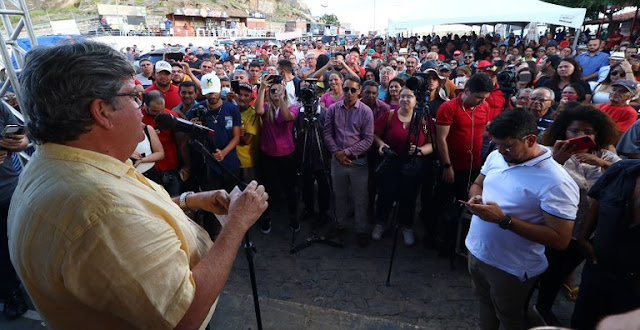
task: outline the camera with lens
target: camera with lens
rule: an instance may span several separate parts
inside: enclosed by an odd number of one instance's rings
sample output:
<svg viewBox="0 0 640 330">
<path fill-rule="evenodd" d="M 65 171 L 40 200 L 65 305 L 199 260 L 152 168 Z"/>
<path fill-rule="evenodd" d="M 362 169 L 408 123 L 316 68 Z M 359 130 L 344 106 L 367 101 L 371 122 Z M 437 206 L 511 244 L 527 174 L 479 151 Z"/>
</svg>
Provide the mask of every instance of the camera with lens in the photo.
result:
<svg viewBox="0 0 640 330">
<path fill-rule="evenodd" d="M 423 73 L 416 73 L 412 76 L 408 78 L 405 84 L 407 88 L 415 92 L 418 100 L 419 101 L 425 100 L 427 95 L 429 95 L 430 81 L 430 73 L 425 72 Z"/>
<path fill-rule="evenodd" d="M 200 118 L 199 119 L 200 121 L 204 121 L 204 120 L 209 114 L 206 107 L 203 105 L 199 105 L 193 110 L 194 112 L 194 117 Z"/>
<path fill-rule="evenodd" d="M 311 117 L 315 115 L 315 111 L 318 98 L 317 89 L 317 79 L 312 78 L 308 78 L 303 81 L 307 84 L 299 90 L 299 98 L 302 103 L 304 107 L 304 112 L 306 117 Z"/>
</svg>

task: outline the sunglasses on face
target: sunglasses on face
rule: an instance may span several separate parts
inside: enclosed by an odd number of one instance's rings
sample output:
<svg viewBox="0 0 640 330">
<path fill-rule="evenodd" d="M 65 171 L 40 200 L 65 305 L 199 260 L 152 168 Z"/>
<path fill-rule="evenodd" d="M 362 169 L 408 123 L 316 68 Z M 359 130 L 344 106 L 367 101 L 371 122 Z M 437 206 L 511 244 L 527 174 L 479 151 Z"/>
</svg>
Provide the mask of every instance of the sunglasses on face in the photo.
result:
<svg viewBox="0 0 640 330">
<path fill-rule="evenodd" d="M 270 92 L 273 94 L 277 93 L 279 90 L 277 88 L 273 88 L 269 90 L 271 91 Z"/>
<path fill-rule="evenodd" d="M 352 95 L 353 94 L 357 93 L 358 89 L 356 88 L 350 87 L 352 88 L 347 87 L 343 87 L 343 89 L 342 89 L 344 93 L 349 93 L 349 91 Z"/>
</svg>

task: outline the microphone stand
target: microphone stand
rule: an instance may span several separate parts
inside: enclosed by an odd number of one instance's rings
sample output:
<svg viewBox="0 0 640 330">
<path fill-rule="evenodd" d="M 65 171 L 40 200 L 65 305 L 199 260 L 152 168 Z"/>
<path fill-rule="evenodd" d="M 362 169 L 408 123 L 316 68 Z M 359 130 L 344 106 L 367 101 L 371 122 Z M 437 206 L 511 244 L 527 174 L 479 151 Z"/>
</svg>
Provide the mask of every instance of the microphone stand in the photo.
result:
<svg viewBox="0 0 640 330">
<path fill-rule="evenodd" d="M 258 252 L 257 251 L 252 241 L 250 241 L 248 230 L 244 236 L 244 248 L 249 267 L 250 278 L 257 324 L 259 330 L 263 329 L 258 297 L 257 284 L 253 260 L 253 254 Z M 212 164 L 216 164 L 222 171 L 233 179 L 240 190 L 244 190 L 248 185 L 239 178 L 230 170 L 220 162 L 215 159 L 211 153 L 201 142 L 194 138 L 189 138 L 189 145 L 203 156 L 205 161 L 205 166 Z"/>
</svg>

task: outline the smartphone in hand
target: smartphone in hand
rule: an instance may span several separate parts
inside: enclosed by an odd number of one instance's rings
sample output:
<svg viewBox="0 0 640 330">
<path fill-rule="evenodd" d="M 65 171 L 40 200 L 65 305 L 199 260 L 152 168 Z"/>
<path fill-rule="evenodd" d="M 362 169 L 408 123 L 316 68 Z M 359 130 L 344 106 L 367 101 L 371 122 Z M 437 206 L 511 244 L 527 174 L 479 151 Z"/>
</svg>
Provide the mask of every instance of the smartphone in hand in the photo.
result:
<svg viewBox="0 0 640 330">
<path fill-rule="evenodd" d="M 582 135 L 571 139 L 568 139 L 565 143 L 573 145 L 575 148 L 575 150 L 580 150 L 591 149 L 596 148 L 596 145 L 594 141 L 591 137 L 591 136 L 586 135 Z"/>
</svg>

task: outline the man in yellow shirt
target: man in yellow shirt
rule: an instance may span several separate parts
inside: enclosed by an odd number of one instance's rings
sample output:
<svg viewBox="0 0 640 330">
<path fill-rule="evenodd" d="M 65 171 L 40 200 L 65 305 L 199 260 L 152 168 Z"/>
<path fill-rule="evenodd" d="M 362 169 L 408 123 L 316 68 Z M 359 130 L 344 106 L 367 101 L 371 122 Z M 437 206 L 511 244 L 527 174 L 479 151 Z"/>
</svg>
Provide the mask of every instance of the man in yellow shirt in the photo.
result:
<svg viewBox="0 0 640 330">
<path fill-rule="evenodd" d="M 50 329 L 191 329 L 207 327 L 218 297 L 226 281 L 244 234 L 267 207 L 267 196 L 263 187 L 252 181 L 242 194 L 230 195 L 223 191 L 185 193 L 173 200 L 162 187 L 148 180 L 133 167 L 129 157 L 144 135 L 142 129 L 141 94 L 134 92 L 133 68 L 124 55 L 102 43 L 83 42 L 46 48 L 35 48 L 27 54 L 21 80 L 24 98 L 22 103 L 30 133 L 38 145 L 18 184 L 9 210 L 8 231 L 11 259 L 28 293 Z M 207 233 L 184 214 L 184 209 L 203 209 L 219 214 L 228 214 L 227 221 L 214 244 Z M 95 84 L 95 77 L 100 77 L 100 84 Z"/>
</svg>

